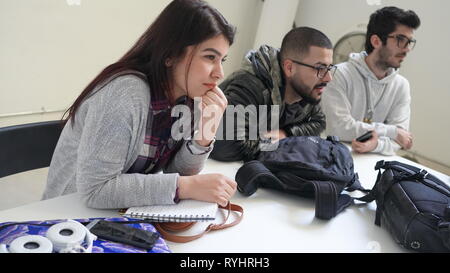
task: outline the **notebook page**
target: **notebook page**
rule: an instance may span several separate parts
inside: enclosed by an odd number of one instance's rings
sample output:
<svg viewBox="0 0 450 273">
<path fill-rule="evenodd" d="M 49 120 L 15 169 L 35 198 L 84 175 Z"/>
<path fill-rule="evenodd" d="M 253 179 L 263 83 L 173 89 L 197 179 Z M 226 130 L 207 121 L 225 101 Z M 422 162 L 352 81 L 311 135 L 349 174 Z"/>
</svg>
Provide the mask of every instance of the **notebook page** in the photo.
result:
<svg viewBox="0 0 450 273">
<path fill-rule="evenodd" d="M 141 218 L 154 219 L 158 221 L 191 221 L 214 220 L 219 206 L 215 203 L 211 203 L 202 201 L 186 199 L 181 201 L 177 204 L 171 205 L 158 205 L 152 206 L 132 207 L 126 210 L 125 215 Z"/>
</svg>

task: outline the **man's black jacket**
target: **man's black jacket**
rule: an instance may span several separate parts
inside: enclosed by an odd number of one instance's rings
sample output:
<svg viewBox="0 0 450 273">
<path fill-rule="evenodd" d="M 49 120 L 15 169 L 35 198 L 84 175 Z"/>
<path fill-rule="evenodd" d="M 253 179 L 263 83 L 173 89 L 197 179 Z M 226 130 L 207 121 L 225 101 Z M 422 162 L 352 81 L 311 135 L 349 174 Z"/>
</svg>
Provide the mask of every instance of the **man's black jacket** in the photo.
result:
<svg viewBox="0 0 450 273">
<path fill-rule="evenodd" d="M 244 65 L 242 69 L 229 76 L 220 86 L 227 98 L 229 105 L 241 105 L 245 107 L 249 105 L 256 105 L 256 113 L 250 113 L 250 115 L 261 115 L 259 105 L 266 105 L 268 113 L 270 113 L 272 105 L 278 105 L 280 110 L 279 117 L 279 128 L 284 130 L 288 136 L 296 136 L 311 135 L 318 136 L 325 128 L 325 117 L 319 105 L 315 105 L 307 103 L 303 100 L 297 103 L 289 105 L 285 105 L 282 100 L 284 89 L 284 82 L 279 61 L 279 50 L 267 46 L 263 46 L 257 51 L 252 51 L 248 53 L 244 60 Z M 255 159 L 261 150 L 260 142 L 261 138 L 254 140 L 248 139 L 249 131 L 252 126 L 258 126 L 258 123 L 252 124 L 257 119 L 251 119 L 249 115 L 245 116 L 245 128 L 237 128 L 236 115 L 227 115 L 227 111 L 222 119 L 221 131 L 223 128 L 223 135 L 218 137 L 211 154 L 211 158 L 222 161 L 238 161 L 242 160 L 247 161 Z M 221 137 L 225 138 L 227 134 L 225 125 L 227 118 L 233 118 L 235 127 L 233 132 L 234 140 L 221 140 Z M 244 140 L 238 140 L 237 135 L 246 134 Z M 270 131 L 270 114 L 264 113 L 269 117 L 268 123 Z"/>
</svg>

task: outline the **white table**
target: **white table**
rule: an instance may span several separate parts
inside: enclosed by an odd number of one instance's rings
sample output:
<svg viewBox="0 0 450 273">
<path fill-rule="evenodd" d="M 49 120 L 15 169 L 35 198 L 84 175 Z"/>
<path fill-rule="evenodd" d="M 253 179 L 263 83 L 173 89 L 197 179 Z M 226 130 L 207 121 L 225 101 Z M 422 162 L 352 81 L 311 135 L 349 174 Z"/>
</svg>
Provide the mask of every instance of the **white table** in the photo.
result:
<svg viewBox="0 0 450 273">
<path fill-rule="evenodd" d="M 402 252 L 406 251 L 395 243 L 388 232 L 374 224 L 376 206 L 374 201 L 370 204 L 361 206 L 351 206 L 331 220 L 327 221 L 314 218 L 314 201 L 279 192 L 273 190 L 259 189 L 253 196 L 246 197 L 237 192 L 231 201 L 244 207 L 244 217 L 239 225 L 223 230 L 211 232 L 199 239 L 185 244 L 180 244 L 168 242 L 170 249 L 174 252 L 215 252 L 242 253 L 253 252 L 257 253 L 272 252 Z M 38 202 L 11 209 L 0 211 L 0 222 L 100 217 L 118 217 L 117 210 L 102 210 L 86 208 L 81 202 L 77 194 L 71 194 L 52 199 Z M 359 174 L 362 185 L 367 188 L 371 188 L 375 182 L 377 173 L 374 169 L 375 163 L 379 160 L 383 159 L 387 161 L 395 160 L 422 167 L 424 167 L 397 156 L 387 157 L 372 154 L 360 155 L 354 154 L 355 168 Z M 242 162 L 226 163 L 208 160 L 202 173 L 222 173 L 233 179 Z M 449 177 L 433 170 L 424 168 L 448 183 Z M 193 234 L 205 227 L 208 223 L 198 223 L 196 228 L 184 234 Z"/>
</svg>

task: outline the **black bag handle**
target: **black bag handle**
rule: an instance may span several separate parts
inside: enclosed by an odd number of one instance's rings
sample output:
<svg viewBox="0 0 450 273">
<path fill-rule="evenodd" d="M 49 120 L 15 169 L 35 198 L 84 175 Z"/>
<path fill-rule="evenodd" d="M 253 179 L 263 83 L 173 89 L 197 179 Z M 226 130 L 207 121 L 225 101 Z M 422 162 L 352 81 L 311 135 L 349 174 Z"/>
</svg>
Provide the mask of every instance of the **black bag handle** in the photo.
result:
<svg viewBox="0 0 450 273">
<path fill-rule="evenodd" d="M 445 183 L 435 176 L 429 173 L 425 169 L 421 169 L 401 162 L 395 161 L 386 161 L 382 160 L 376 163 L 375 169 L 378 170 L 382 168 L 385 169 L 393 169 L 400 172 L 405 173 L 405 175 L 396 176 L 395 179 L 399 181 L 404 180 L 417 180 L 439 192 L 446 195 L 450 197 L 450 187 Z"/>
</svg>

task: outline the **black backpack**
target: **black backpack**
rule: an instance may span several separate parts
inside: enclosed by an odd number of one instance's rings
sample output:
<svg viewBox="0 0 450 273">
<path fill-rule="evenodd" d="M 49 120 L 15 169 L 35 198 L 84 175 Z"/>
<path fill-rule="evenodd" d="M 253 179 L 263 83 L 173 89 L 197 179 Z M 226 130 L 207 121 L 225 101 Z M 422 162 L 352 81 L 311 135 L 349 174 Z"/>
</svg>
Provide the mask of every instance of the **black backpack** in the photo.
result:
<svg viewBox="0 0 450 273">
<path fill-rule="evenodd" d="M 361 198 L 356 199 L 366 202 L 376 201 L 377 206 L 375 224 L 383 227 L 389 231 L 397 243 L 408 249 L 423 252 L 450 252 L 450 187 L 436 177 L 430 174 L 425 170 L 406 164 L 394 161 L 387 162 L 383 161 L 379 161 L 376 165 L 375 169 L 379 171 L 376 183 L 369 194 Z M 382 173 L 381 169 L 386 169 Z"/>
<path fill-rule="evenodd" d="M 353 159 L 349 150 L 346 146 L 339 142 L 337 137 L 329 137 L 325 139 L 315 136 L 300 136 L 286 138 L 279 141 L 278 148 L 274 151 L 261 152 L 256 160 L 245 163 L 238 171 L 235 178 L 240 192 L 249 197 L 260 187 L 274 189 L 304 197 L 315 198 L 315 216 L 322 219 L 331 219 L 353 203 L 353 198 L 346 194 L 342 194 L 343 190 L 351 191 L 356 190 L 367 191 L 361 187 L 357 174 L 354 171 Z"/>
</svg>

